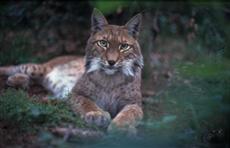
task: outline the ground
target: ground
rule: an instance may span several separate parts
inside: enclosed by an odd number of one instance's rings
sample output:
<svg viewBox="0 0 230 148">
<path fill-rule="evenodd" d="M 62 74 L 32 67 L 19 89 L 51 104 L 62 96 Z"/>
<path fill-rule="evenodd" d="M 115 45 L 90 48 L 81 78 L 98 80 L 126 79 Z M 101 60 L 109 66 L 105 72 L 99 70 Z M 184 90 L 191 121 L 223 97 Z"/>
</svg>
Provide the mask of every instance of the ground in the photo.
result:
<svg viewBox="0 0 230 148">
<path fill-rule="evenodd" d="M 20 144 L 22 147 L 61 146 L 70 147 L 80 145 L 83 147 L 136 147 L 154 147 L 225 147 L 229 146 L 229 124 L 230 102 L 229 98 L 230 82 L 230 60 L 213 55 L 199 56 L 193 59 L 187 58 L 188 54 L 182 50 L 164 52 L 158 51 L 151 56 L 153 62 L 150 63 L 153 70 L 148 78 L 143 78 L 143 92 L 144 118 L 138 128 L 138 134 L 134 137 L 121 138 L 121 135 L 107 135 L 94 141 L 94 137 L 88 141 L 77 136 L 68 138 L 64 135 L 58 136 L 54 131 L 55 128 L 74 128 L 101 131 L 95 127 L 89 127 L 77 116 L 72 113 L 64 102 L 50 101 L 45 98 L 46 93 L 40 86 L 33 86 L 28 91 L 8 88 L 4 85 L 5 78 L 1 77 L 0 90 L 1 90 L 0 105 L 1 118 L 0 119 L 0 136 L 1 138 L 0 147 L 15 147 Z M 173 38 L 171 43 L 167 40 L 160 42 L 167 42 L 169 48 L 187 48 L 183 45 L 174 44 Z M 162 43 L 156 48 L 163 48 L 164 43 Z"/>
</svg>

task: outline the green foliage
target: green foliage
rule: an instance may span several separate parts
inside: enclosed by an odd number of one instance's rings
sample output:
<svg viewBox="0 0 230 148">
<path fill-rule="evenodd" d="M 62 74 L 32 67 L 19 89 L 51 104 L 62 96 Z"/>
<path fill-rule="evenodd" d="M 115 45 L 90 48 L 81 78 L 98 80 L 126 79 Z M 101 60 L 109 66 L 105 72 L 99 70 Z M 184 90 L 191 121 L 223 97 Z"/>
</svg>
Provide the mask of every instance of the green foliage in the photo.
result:
<svg viewBox="0 0 230 148">
<path fill-rule="evenodd" d="M 4 35 L 2 34 L 1 33 L 0 39 L 0 43 L 5 46 L 0 53 L 0 65 L 13 64 L 24 63 L 30 61 L 36 61 L 36 58 L 32 60 L 32 53 L 36 50 L 31 45 L 30 39 L 26 37 L 22 34 L 20 35 L 16 35 L 12 40 L 8 41 L 4 39 Z"/>
<path fill-rule="evenodd" d="M 26 93 L 21 90 L 17 91 L 18 90 L 8 89 L 0 96 L 0 120 L 7 121 L 7 122 L 16 123 L 26 127 L 32 123 L 33 124 L 57 125 L 61 123 L 71 123 L 82 128 L 84 124 L 79 117 L 75 116 L 73 112 L 71 112 L 69 108 L 66 104 L 62 102 L 58 102 L 55 104 L 50 103 L 46 104 L 42 104 L 30 99 L 27 95 Z"/>
<path fill-rule="evenodd" d="M 114 13 L 114 11 L 115 13 L 117 9 L 122 6 L 126 6 L 129 2 L 125 1 L 110 1 L 94 0 L 96 1 L 91 1 L 91 5 L 95 8 L 96 8 L 103 12 L 105 15 Z"/>
<path fill-rule="evenodd" d="M 148 11 L 153 12 L 152 16 L 158 12 L 157 20 L 158 18 L 157 23 L 160 29 L 159 35 L 162 37 L 171 37 L 176 38 L 181 37 L 185 39 L 187 38 L 189 33 L 194 33 L 195 37 L 192 43 L 192 47 L 187 50 L 196 51 L 198 54 L 204 52 L 219 54 L 224 54 L 229 55 L 228 35 L 229 37 L 229 21 L 225 13 L 224 9 L 228 9 L 224 3 L 220 2 L 213 2 L 200 4 L 194 1 L 190 2 L 186 2 L 176 3 L 170 2 L 152 3 L 148 5 Z M 148 2 L 138 3 L 141 6 L 146 9 Z M 191 25 L 192 19 L 194 19 L 193 25 Z M 146 21 L 145 24 L 151 21 Z"/>
<path fill-rule="evenodd" d="M 226 23 L 224 19 L 224 12 L 220 9 L 222 9 L 225 7 L 221 5 L 213 6 L 207 5 L 205 10 L 203 7 L 193 7 L 193 9 L 198 26 L 196 43 L 199 43 L 203 45 L 208 51 L 217 52 L 222 50 L 222 52 L 225 45 L 226 39 L 226 32 L 227 26 L 224 24 Z"/>
<path fill-rule="evenodd" d="M 175 70 L 179 72 L 178 74 L 174 74 L 174 77 L 170 83 L 170 86 L 160 95 L 154 97 L 151 102 L 147 102 L 145 108 L 145 121 L 142 123 L 144 132 L 152 139 L 159 139 L 165 142 L 173 141 L 173 145 L 179 145 L 183 147 L 187 145 L 202 145 L 202 136 L 205 137 L 205 132 L 209 129 L 219 129 L 227 130 L 229 125 L 230 105 L 229 93 L 230 87 L 230 77 L 229 64 L 228 60 L 211 57 L 207 58 L 208 59 L 199 57 L 197 61 L 185 63 L 176 63 L 179 65 L 175 65 Z M 162 114 L 158 118 L 151 113 L 154 111 L 162 112 Z"/>
<path fill-rule="evenodd" d="M 176 66 L 180 72 L 184 75 L 199 78 L 207 78 L 211 79 L 212 78 L 227 79 L 225 80 L 229 79 L 230 75 L 230 70 L 229 72 L 230 66 L 230 61 L 227 59 L 221 59 L 209 56 L 208 58 L 206 57 L 202 59 L 198 59 L 198 60 L 194 62 L 190 62 L 183 64 L 179 64 Z"/>
<path fill-rule="evenodd" d="M 26 101 L 27 98 L 26 94 L 21 91 L 18 92 L 14 91 L 7 90 L 4 94 L 1 95 L 0 100 L 0 110 L 1 114 L 0 118 L 1 120 L 5 120 L 10 121 L 8 120 L 13 120 L 17 122 L 30 122 L 28 118 L 28 114 L 27 113 L 29 109 L 28 103 L 30 102 Z"/>
</svg>

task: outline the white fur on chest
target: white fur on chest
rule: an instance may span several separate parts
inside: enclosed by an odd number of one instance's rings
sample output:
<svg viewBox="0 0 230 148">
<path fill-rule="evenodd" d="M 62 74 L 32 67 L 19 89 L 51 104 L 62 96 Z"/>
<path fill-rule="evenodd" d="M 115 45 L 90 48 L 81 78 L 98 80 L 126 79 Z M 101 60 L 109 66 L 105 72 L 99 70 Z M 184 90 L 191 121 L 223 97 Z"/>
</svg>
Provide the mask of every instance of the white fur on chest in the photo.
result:
<svg viewBox="0 0 230 148">
<path fill-rule="evenodd" d="M 84 71 L 84 68 L 80 65 L 76 65 L 79 64 L 73 61 L 72 62 L 62 65 L 55 67 L 51 72 L 46 75 L 45 81 L 43 84 L 48 90 L 52 92 L 55 98 L 59 99 L 63 99 L 67 97 L 70 93 L 77 82 L 77 81 L 82 75 Z"/>
</svg>

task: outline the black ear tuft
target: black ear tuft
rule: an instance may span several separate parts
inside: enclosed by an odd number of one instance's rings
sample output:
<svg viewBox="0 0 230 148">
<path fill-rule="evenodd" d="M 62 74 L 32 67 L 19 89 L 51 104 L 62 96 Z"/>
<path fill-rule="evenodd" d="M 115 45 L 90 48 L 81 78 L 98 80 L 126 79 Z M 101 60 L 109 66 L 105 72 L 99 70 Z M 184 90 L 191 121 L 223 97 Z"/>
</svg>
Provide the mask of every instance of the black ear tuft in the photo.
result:
<svg viewBox="0 0 230 148">
<path fill-rule="evenodd" d="M 129 34 L 135 38 L 137 38 L 139 34 L 139 33 L 141 26 L 142 16 L 140 13 L 138 14 L 132 18 L 132 19 L 127 22 L 125 26 L 126 26 L 129 32 Z"/>
<path fill-rule="evenodd" d="M 91 31 L 95 33 L 96 32 L 102 30 L 102 28 L 103 26 L 108 24 L 108 23 L 104 16 L 98 9 L 94 8 L 91 18 Z"/>
</svg>

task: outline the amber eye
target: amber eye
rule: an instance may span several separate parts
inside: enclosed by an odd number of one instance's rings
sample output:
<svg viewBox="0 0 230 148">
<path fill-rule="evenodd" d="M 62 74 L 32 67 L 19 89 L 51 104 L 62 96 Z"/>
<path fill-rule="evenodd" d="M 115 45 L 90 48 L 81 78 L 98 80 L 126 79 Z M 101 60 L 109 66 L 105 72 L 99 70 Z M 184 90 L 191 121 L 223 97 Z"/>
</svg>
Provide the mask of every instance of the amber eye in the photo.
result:
<svg viewBox="0 0 230 148">
<path fill-rule="evenodd" d="M 108 48 L 109 44 L 106 40 L 99 40 L 97 43 L 98 45 L 105 49 L 106 48 Z"/>
<path fill-rule="evenodd" d="M 122 44 L 119 46 L 119 50 L 122 52 L 128 51 L 130 49 L 130 45 L 126 44 Z"/>
</svg>

